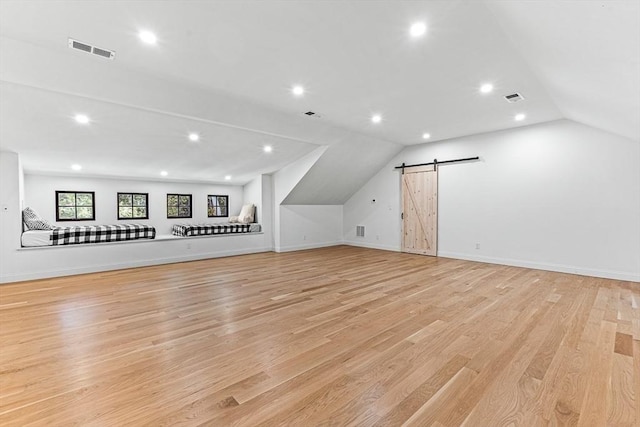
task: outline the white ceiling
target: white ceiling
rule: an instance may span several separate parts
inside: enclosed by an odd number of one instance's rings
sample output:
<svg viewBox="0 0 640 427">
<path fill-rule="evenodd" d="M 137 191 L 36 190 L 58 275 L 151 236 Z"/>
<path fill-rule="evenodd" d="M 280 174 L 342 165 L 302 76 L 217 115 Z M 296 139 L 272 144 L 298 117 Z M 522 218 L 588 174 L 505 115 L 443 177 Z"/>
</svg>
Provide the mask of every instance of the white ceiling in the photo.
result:
<svg viewBox="0 0 640 427">
<path fill-rule="evenodd" d="M 524 4 L 520 2 L 498 1 L 487 2 L 492 11 L 520 54 L 547 90 L 565 118 L 579 122 L 636 140 L 640 140 L 640 1 L 537 1 Z"/>
<path fill-rule="evenodd" d="M 335 194 L 324 202 L 341 203 L 404 145 L 422 143 L 422 132 L 430 132 L 432 141 L 567 118 L 640 140 L 639 40 L 640 14 L 638 2 L 542 1 L 238 1 L 0 1 L 0 148 L 19 152 L 26 170 L 67 173 L 71 163 L 81 163 L 86 174 L 157 179 L 159 170 L 169 170 L 171 179 L 220 182 L 224 175 L 233 175 L 232 183 L 243 184 L 260 173 L 270 173 L 323 145 L 331 146 L 299 185 L 291 202 L 306 203 L 310 193 Z M 68 37 L 117 51 L 113 62 L 67 48 Z M 408 37 L 409 25 L 420 19 L 428 25 L 427 35 L 419 40 Z M 160 39 L 157 46 L 142 45 L 136 34 L 142 28 L 154 31 Z M 84 128 L 70 120 L 76 112 L 86 112 L 94 121 Z M 518 104 L 508 104 L 501 96 L 518 91 L 526 97 Z M 302 99 L 291 96 L 291 85 L 302 84 L 308 91 Z M 495 85 L 493 94 L 481 95 L 478 86 L 487 81 Z M 188 142 L 185 135 L 194 130 L 203 136 L 198 144 Z M 368 120 L 373 112 L 383 114 L 383 122 L 375 126 Z M 523 123 L 512 120 L 518 111 L 528 114 Z M 269 156 L 261 151 L 265 143 L 275 147 Z M 312 109 L 322 117 L 310 118 L 301 113 Z"/>
</svg>

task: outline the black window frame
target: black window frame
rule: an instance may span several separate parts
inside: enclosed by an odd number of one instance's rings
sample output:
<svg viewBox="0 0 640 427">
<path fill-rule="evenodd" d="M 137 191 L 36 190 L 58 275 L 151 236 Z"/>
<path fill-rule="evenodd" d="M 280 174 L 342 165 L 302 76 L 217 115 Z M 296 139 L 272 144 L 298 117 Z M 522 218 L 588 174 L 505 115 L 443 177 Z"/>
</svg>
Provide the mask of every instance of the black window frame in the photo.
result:
<svg viewBox="0 0 640 427">
<path fill-rule="evenodd" d="M 210 218 L 222 218 L 229 217 L 229 196 L 227 195 L 207 195 L 207 216 Z M 211 215 L 209 212 L 210 205 L 209 203 L 214 197 L 217 203 L 218 199 L 219 198 L 223 198 L 227 201 L 225 201 L 226 214 L 222 215 Z M 221 207 L 221 205 L 215 205 L 212 207 L 216 208 L 217 207 Z"/>
<path fill-rule="evenodd" d="M 56 190 L 55 193 L 56 215 L 56 222 L 77 221 L 95 221 L 95 191 L 68 191 Z M 77 211 L 78 207 L 90 207 L 82 205 L 78 206 L 77 201 L 77 194 L 90 194 L 92 202 L 91 206 L 91 218 L 77 218 Z M 75 203 L 74 206 L 59 206 L 59 195 L 60 193 L 74 194 Z M 65 208 L 74 207 L 75 217 L 73 218 L 60 218 L 60 209 L 61 207 Z"/>
<path fill-rule="evenodd" d="M 149 219 L 149 193 L 129 192 L 117 192 L 117 197 L 116 201 L 117 205 L 117 216 L 118 220 L 138 220 Z M 146 216 L 142 217 L 137 217 L 133 216 L 133 207 L 140 207 L 133 204 L 133 200 L 134 196 L 145 196 L 145 205 L 144 205 L 146 212 Z M 131 206 L 127 205 L 123 206 L 120 205 L 120 195 L 131 195 Z M 120 212 L 121 207 L 131 207 L 132 211 L 132 217 L 121 217 Z"/>
<path fill-rule="evenodd" d="M 167 206 L 167 219 L 173 219 L 192 218 L 193 214 L 193 198 L 192 194 L 167 193 L 166 208 Z M 185 205 L 180 205 L 181 197 L 189 197 L 189 216 L 180 216 L 180 207 Z M 169 206 L 169 196 L 177 196 L 178 200 L 178 206 Z M 169 216 L 169 207 L 178 207 L 178 216 Z"/>
</svg>

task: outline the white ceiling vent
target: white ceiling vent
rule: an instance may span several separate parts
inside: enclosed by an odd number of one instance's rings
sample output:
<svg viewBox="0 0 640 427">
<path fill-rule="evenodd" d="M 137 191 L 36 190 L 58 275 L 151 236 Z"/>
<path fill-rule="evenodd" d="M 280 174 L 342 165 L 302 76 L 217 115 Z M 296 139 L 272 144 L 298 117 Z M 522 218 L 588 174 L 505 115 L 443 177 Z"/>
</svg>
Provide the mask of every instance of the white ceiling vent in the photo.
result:
<svg viewBox="0 0 640 427">
<path fill-rule="evenodd" d="M 69 38 L 68 41 L 68 46 L 73 49 L 78 50 L 96 55 L 105 58 L 113 60 L 115 57 L 115 51 L 112 51 L 94 46 L 88 44 L 80 41 Z"/>
<path fill-rule="evenodd" d="M 523 100 L 524 98 L 521 94 L 517 93 L 515 93 L 508 95 L 504 96 L 504 98 L 510 103 L 514 103 Z"/>
</svg>

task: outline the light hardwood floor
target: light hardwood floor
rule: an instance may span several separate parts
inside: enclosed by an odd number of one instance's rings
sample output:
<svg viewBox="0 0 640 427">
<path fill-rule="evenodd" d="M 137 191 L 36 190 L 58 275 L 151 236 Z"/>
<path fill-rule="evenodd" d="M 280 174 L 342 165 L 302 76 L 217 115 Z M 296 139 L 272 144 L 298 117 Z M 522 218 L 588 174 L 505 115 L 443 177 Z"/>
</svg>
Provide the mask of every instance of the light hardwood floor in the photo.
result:
<svg viewBox="0 0 640 427">
<path fill-rule="evenodd" d="M 342 246 L 283 254 L 267 253 L 20 283 L 0 286 L 0 425 L 199 426 L 349 425 L 484 426 L 576 425 L 591 426 L 639 426 L 640 418 L 640 284 L 447 259 Z"/>
</svg>

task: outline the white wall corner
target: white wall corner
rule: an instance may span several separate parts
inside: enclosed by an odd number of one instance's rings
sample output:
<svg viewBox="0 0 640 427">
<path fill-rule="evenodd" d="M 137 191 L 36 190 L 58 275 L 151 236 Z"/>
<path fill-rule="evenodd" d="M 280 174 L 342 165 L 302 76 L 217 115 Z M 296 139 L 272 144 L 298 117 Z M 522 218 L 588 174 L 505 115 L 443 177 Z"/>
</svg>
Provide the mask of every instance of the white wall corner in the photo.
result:
<svg viewBox="0 0 640 427">
<path fill-rule="evenodd" d="M 480 161 L 441 166 L 439 172 L 438 253 L 442 256 L 635 281 L 640 272 L 640 145 L 635 141 L 568 120 L 560 120 L 535 125 L 407 147 L 389 162 L 344 204 L 343 236 L 345 243 L 374 248 L 397 250 L 401 244 L 401 196 L 400 177 L 394 166 L 403 163 L 411 164 L 428 162 L 434 159 L 450 159 L 480 156 Z M 365 225 L 365 238 L 355 237 L 357 225 Z"/>
</svg>

